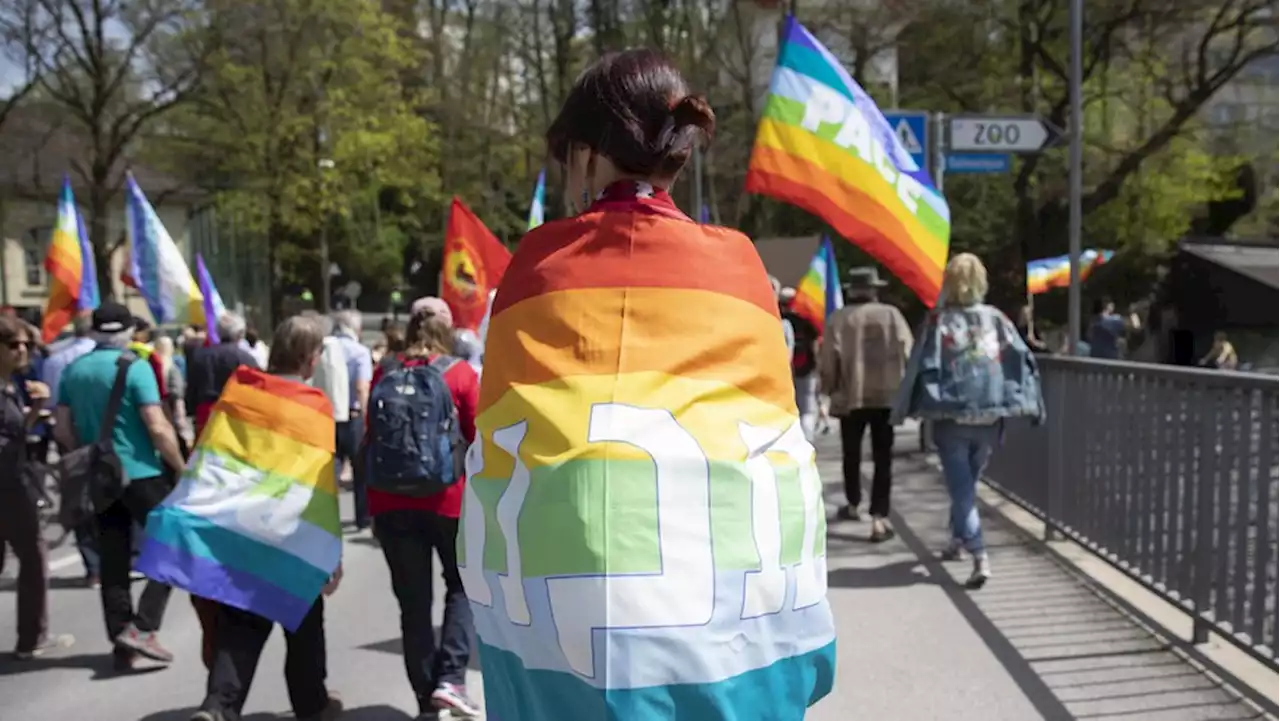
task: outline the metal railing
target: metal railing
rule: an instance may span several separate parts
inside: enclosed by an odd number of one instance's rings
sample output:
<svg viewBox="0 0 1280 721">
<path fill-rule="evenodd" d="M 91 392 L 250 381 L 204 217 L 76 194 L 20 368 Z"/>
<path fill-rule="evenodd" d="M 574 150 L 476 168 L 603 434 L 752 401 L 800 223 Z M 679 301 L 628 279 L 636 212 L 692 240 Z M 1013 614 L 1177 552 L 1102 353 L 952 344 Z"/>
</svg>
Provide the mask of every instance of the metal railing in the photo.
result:
<svg viewBox="0 0 1280 721">
<path fill-rule="evenodd" d="M 1041 357 L 1042 382 L 1048 413 L 1046 424 L 1009 423 L 1002 447 L 996 451 L 985 475 L 990 485 L 1046 521 L 1046 534 L 1062 533 L 1193 616 L 1195 643 L 1204 643 L 1213 630 L 1273 668 L 1277 667 L 1277 379 L 1268 376 L 1064 357 Z"/>
</svg>

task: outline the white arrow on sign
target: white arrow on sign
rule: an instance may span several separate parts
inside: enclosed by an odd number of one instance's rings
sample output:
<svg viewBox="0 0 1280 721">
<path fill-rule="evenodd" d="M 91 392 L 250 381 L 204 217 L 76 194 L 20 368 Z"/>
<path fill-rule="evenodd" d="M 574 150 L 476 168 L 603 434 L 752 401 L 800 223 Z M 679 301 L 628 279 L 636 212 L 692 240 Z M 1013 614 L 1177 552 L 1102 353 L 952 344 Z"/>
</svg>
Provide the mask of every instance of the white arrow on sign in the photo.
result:
<svg viewBox="0 0 1280 721">
<path fill-rule="evenodd" d="M 1005 116 L 957 116 L 949 118 L 949 150 L 961 152 L 1015 153 L 1035 153 L 1058 140 L 1062 132 L 1038 116 Z"/>
</svg>

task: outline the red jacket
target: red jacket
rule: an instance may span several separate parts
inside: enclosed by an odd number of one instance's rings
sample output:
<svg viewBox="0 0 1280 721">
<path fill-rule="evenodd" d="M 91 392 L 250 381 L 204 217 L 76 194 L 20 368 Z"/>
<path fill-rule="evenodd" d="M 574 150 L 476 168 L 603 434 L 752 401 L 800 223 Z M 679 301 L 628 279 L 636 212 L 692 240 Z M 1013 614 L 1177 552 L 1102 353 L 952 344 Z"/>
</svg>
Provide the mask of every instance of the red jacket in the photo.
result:
<svg viewBox="0 0 1280 721">
<path fill-rule="evenodd" d="M 408 497 L 369 488 L 367 492 L 369 513 L 374 516 L 393 510 L 415 510 L 433 512 L 448 518 L 460 518 L 465 477 L 455 484 L 435 495 L 424 497 Z M 475 435 L 475 419 L 479 398 L 479 377 L 469 363 L 460 360 L 443 374 L 443 379 L 450 390 L 455 404 L 464 441 L 470 445 Z M 404 367 L 422 366 L 438 356 L 433 355 L 428 358 L 407 359 Z M 376 387 L 383 374 L 384 366 L 380 363 L 372 375 L 370 387 Z"/>
</svg>

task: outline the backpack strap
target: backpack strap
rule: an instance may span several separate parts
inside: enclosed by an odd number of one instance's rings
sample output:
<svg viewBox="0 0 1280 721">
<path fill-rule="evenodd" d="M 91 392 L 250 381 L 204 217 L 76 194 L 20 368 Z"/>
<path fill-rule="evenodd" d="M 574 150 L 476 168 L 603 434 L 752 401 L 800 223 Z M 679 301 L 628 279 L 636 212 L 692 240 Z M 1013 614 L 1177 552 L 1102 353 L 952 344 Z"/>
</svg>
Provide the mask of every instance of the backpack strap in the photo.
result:
<svg viewBox="0 0 1280 721">
<path fill-rule="evenodd" d="M 101 424 L 97 444 L 105 444 L 111 441 L 115 418 L 118 413 L 119 409 L 127 383 L 127 375 L 131 365 L 139 357 L 130 351 L 123 351 L 116 362 L 117 371 Z"/>
</svg>

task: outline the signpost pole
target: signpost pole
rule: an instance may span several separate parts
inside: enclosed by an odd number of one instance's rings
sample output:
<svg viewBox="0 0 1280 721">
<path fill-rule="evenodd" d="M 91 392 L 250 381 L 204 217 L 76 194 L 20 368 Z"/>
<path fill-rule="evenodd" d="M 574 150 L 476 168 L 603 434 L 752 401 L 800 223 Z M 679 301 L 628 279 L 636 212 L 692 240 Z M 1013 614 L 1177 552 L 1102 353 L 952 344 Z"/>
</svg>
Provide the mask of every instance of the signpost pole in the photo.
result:
<svg viewBox="0 0 1280 721">
<path fill-rule="evenodd" d="M 1069 223 L 1068 232 L 1070 271 L 1068 327 L 1069 331 L 1068 350 L 1070 355 L 1075 357 L 1081 336 L 1081 308 L 1080 265 L 1082 222 L 1082 182 L 1083 147 L 1082 88 L 1083 0 L 1071 0 L 1069 17 L 1070 67 L 1069 80 L 1070 108 L 1069 195 Z"/>
<path fill-rule="evenodd" d="M 933 170 L 935 185 L 938 192 L 942 195 L 944 188 L 944 178 L 946 167 L 946 139 L 944 135 L 944 129 L 946 118 L 945 113 L 938 112 L 933 115 L 934 125 L 933 133 L 934 139 L 934 149 Z"/>
</svg>

